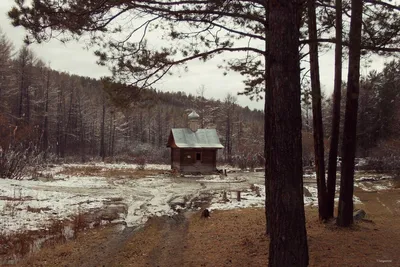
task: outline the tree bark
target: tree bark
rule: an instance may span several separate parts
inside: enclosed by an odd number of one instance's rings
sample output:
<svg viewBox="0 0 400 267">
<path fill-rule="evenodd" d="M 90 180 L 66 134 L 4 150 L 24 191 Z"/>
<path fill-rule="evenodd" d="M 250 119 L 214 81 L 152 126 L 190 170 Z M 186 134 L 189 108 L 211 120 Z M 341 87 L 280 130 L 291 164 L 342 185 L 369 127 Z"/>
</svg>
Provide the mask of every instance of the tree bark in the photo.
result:
<svg viewBox="0 0 400 267">
<path fill-rule="evenodd" d="M 347 96 L 346 103 L 344 126 L 342 150 L 342 161 L 340 190 L 339 205 L 337 224 L 344 227 L 350 226 L 353 222 L 353 202 L 354 180 L 354 165 L 356 146 L 356 131 L 358 104 L 360 69 L 361 38 L 362 20 L 362 13 L 363 5 L 362 0 L 352 0 L 352 5 L 350 29 L 349 63 L 348 72 Z"/>
<path fill-rule="evenodd" d="M 230 155 L 231 151 L 230 147 L 231 143 L 231 120 L 230 116 L 231 116 L 230 112 L 230 108 L 228 108 L 228 111 L 226 125 L 226 139 L 225 148 L 226 146 L 225 162 L 231 163 L 230 162 Z"/>
<path fill-rule="evenodd" d="M 162 120 L 161 111 L 161 107 L 158 107 L 157 114 L 157 131 L 158 137 L 157 135 L 158 141 L 158 147 L 162 147 L 162 138 L 164 134 L 164 132 L 162 128 Z"/>
<path fill-rule="evenodd" d="M 112 159 L 113 155 L 112 150 L 113 136 L 114 118 L 115 114 L 113 110 L 110 107 L 110 111 L 109 127 L 109 136 L 108 141 L 109 139 L 108 146 L 108 154 Z"/>
<path fill-rule="evenodd" d="M 326 187 L 325 172 L 324 155 L 323 128 L 321 102 L 321 89 L 319 71 L 318 48 L 318 43 L 313 42 L 309 44 L 310 64 L 312 99 L 313 126 L 315 169 L 316 173 L 318 194 L 318 201 L 319 219 L 324 220 L 328 219 L 326 207 Z M 316 12 L 315 9 L 315 0 L 308 0 L 308 24 L 309 38 L 312 40 L 317 38 Z"/>
<path fill-rule="evenodd" d="M 268 89 L 271 94 L 271 122 L 269 150 L 271 160 L 268 165 L 271 170 L 267 171 L 270 188 L 270 221 L 271 227 L 269 253 L 269 266 L 307 266 L 309 261 L 304 208 L 302 172 L 302 149 L 300 91 L 299 40 L 299 33 L 302 5 L 300 0 L 282 0 L 278 1 L 269 1 L 269 20 L 268 27 L 269 45 L 268 54 L 269 70 Z"/>
<path fill-rule="evenodd" d="M 115 111 L 113 112 L 112 121 L 112 129 L 111 142 L 110 140 L 111 144 L 111 150 L 110 154 L 112 158 L 114 157 L 115 145 L 115 137 L 116 127 L 115 122 L 116 120 L 115 115 Z"/>
<path fill-rule="evenodd" d="M 65 106 L 63 92 L 65 88 L 63 87 L 64 88 L 59 88 L 57 94 L 57 142 L 56 147 L 57 157 L 65 158 L 64 157 L 64 155 L 65 147 L 63 143 L 63 137 L 62 139 L 64 128 L 64 118 Z"/>
<path fill-rule="evenodd" d="M 50 68 L 49 70 L 48 68 L 47 73 L 45 100 L 45 110 L 43 126 L 43 145 L 42 149 L 44 153 L 44 159 L 48 158 L 47 157 L 48 149 L 48 118 L 49 112 L 48 108 L 49 102 L 49 97 L 50 77 Z"/>
<path fill-rule="evenodd" d="M 268 57 L 269 45 L 268 28 L 265 28 L 265 34 L 267 39 L 265 43 L 266 47 L 264 56 L 265 66 L 265 89 L 264 116 L 264 147 L 265 169 L 265 205 L 266 227 L 266 234 L 271 234 L 270 211 L 271 210 L 270 203 L 270 188 L 269 177 L 271 177 L 269 165 L 271 161 L 270 155 L 271 147 L 270 128 L 271 130 L 271 108 L 272 102 L 270 90 L 268 86 L 269 74 L 270 71 Z M 269 7 L 266 11 L 266 19 L 269 20 Z"/>
<path fill-rule="evenodd" d="M 69 136 L 72 132 L 73 127 L 72 126 L 72 119 L 73 103 L 74 99 L 73 97 L 74 89 L 71 89 L 69 97 L 69 103 L 67 120 L 65 124 L 67 125 L 64 127 L 63 144 L 63 159 L 65 156 L 65 151 L 69 152 L 68 151 L 69 146 L 70 147 L 68 143 L 69 143 Z"/>
<path fill-rule="evenodd" d="M 31 103 L 29 85 L 26 85 L 26 87 L 24 89 L 26 104 L 26 108 L 25 121 L 28 125 L 30 124 L 31 114 L 31 107 L 30 109 Z"/>
<path fill-rule="evenodd" d="M 78 103 L 78 112 L 80 125 L 79 138 L 80 148 L 80 152 L 81 162 L 84 163 L 86 159 L 85 158 L 85 146 L 86 148 L 85 141 L 85 135 L 84 120 L 83 115 L 81 102 L 81 98 L 79 98 L 77 99 Z"/>
<path fill-rule="evenodd" d="M 22 55 L 21 57 L 20 70 L 21 73 L 19 79 L 20 77 L 19 86 L 19 92 L 18 111 L 18 118 L 20 119 L 22 118 L 24 113 L 23 104 L 24 95 L 25 81 L 25 70 L 26 66 L 25 59 Z"/>
<path fill-rule="evenodd" d="M 103 92 L 103 96 L 102 113 L 101 130 L 100 150 L 100 158 L 101 156 L 103 163 L 105 160 L 105 140 L 105 114 L 106 112 L 105 97 Z"/>
<path fill-rule="evenodd" d="M 328 168 L 327 191 L 327 214 L 330 218 L 334 218 L 334 202 L 336 187 L 336 179 L 337 161 L 339 140 L 340 118 L 341 89 L 342 83 L 342 12 L 342 0 L 336 0 L 336 39 L 338 42 L 335 46 L 335 69 L 334 88 L 332 108 L 332 115 L 330 147 L 329 156 Z"/>
</svg>

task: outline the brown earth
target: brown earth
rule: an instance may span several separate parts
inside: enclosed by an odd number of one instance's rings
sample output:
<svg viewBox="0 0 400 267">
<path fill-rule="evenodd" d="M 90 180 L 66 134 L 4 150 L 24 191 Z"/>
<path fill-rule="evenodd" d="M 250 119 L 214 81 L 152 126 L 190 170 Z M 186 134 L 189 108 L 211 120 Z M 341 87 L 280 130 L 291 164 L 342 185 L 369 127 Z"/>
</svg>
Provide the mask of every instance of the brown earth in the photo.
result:
<svg viewBox="0 0 400 267">
<path fill-rule="evenodd" d="M 125 178 L 136 179 L 155 175 L 168 174 L 171 172 L 169 171 L 163 170 L 131 169 L 133 168 L 121 169 L 106 169 L 100 166 L 66 166 L 59 172 L 56 174 L 61 174 L 69 176 L 100 176 L 108 178 Z"/>
<path fill-rule="evenodd" d="M 200 218 L 200 213 L 187 213 L 171 217 L 151 218 L 143 228 L 136 230 L 127 228 L 122 232 L 117 232 L 115 228 L 110 227 L 92 230 L 79 235 L 75 240 L 49 248 L 43 249 L 34 255 L 21 261 L 17 266 L 177 266 L 266 266 L 268 259 L 268 238 L 264 234 L 265 222 L 263 209 L 243 209 L 237 210 L 212 212 L 209 219 Z M 310 266 L 400 266 L 400 251 L 398 247 L 400 243 L 400 188 L 386 191 L 374 192 L 355 191 L 364 204 L 359 206 L 367 212 L 366 220 L 356 223 L 351 229 L 343 229 L 336 227 L 334 223 L 322 224 L 318 222 L 317 209 L 310 207 L 306 208 L 308 240 L 310 257 Z"/>
</svg>

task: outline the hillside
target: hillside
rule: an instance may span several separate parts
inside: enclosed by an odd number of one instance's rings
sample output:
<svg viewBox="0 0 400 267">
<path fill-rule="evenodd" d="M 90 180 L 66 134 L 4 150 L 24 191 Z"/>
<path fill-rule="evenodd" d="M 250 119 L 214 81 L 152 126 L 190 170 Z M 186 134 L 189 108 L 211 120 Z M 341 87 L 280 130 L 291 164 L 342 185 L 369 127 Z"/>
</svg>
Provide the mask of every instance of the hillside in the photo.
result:
<svg viewBox="0 0 400 267">
<path fill-rule="evenodd" d="M 243 159 L 253 156 L 255 162 L 263 153 L 263 112 L 239 106 L 235 96 L 228 94 L 224 100 L 206 99 L 204 90 L 200 90 L 198 95 L 188 95 L 184 92 L 163 92 L 156 89 L 138 89 L 128 85 L 112 83 L 55 71 L 44 63 L 26 46 L 16 51 L 5 35 L 0 40 L 0 113 L 0 145 L 3 150 L 26 151 L 52 161 L 84 161 L 101 159 L 107 161 L 127 161 L 168 162 L 170 152 L 165 148 L 170 128 L 175 127 L 187 127 L 187 115 L 191 109 L 195 109 L 201 116 L 201 126 L 206 128 L 215 127 L 225 148 L 219 155 L 221 161 L 244 165 L 256 164 L 256 162 L 249 163 L 239 162 L 239 158 Z"/>
</svg>

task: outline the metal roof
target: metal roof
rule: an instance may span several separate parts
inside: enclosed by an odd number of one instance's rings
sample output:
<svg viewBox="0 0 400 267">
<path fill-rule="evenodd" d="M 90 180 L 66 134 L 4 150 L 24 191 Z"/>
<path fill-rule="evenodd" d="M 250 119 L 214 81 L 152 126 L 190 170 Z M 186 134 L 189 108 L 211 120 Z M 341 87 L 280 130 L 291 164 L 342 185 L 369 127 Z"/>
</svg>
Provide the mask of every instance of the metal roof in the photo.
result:
<svg viewBox="0 0 400 267">
<path fill-rule="evenodd" d="M 187 128 L 178 128 L 176 129 L 171 129 L 171 133 L 175 143 L 178 148 L 224 148 L 220 142 L 219 138 L 215 129 L 199 129 L 195 132 Z"/>
<path fill-rule="evenodd" d="M 188 116 L 188 119 L 192 120 L 190 119 L 197 119 L 201 117 L 196 113 L 197 112 L 193 110 Z"/>
</svg>

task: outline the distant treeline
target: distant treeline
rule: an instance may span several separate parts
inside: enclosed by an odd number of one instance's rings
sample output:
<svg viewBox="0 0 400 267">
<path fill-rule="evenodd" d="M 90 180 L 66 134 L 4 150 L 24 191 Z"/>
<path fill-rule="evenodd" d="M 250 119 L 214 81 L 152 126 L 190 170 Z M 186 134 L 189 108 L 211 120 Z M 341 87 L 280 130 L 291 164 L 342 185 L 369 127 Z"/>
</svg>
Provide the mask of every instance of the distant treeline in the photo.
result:
<svg viewBox="0 0 400 267">
<path fill-rule="evenodd" d="M 96 158 L 106 160 L 122 160 L 127 161 L 145 158 L 149 162 L 169 162 L 169 151 L 166 147 L 169 130 L 174 127 L 187 127 L 187 114 L 194 108 L 200 116 L 201 127 L 215 127 L 225 148 L 219 154 L 220 160 L 236 164 L 247 165 L 262 164 L 263 152 L 263 144 L 264 112 L 238 106 L 236 97 L 229 94 L 222 100 L 205 99 L 208 92 L 205 88 L 199 88 L 197 96 L 181 92 L 173 93 L 154 90 L 141 90 L 128 86 L 55 71 L 45 64 L 27 47 L 16 50 L 3 34 L 0 38 L 0 145 L 2 150 L 14 149 L 19 146 L 32 149 L 51 160 L 64 160 L 84 161 Z"/>
<path fill-rule="evenodd" d="M 199 87 L 197 95 L 193 95 L 182 92 L 173 93 L 156 90 L 143 90 L 125 85 L 54 71 L 42 61 L 28 48 L 24 46 L 17 50 L 4 34 L 0 36 L 0 146 L 2 152 L 19 146 L 42 153 L 43 157 L 52 160 L 62 160 L 85 161 L 93 159 L 133 161 L 144 158 L 148 162 L 169 162 L 169 151 L 166 146 L 170 128 L 187 126 L 187 114 L 193 109 L 199 113 L 201 126 L 205 128 L 216 128 L 224 148 L 219 154 L 220 161 L 244 167 L 255 167 L 263 164 L 264 112 L 237 105 L 237 97 L 228 93 L 223 100 L 207 99 L 207 88 Z M 360 157 L 382 157 L 400 155 L 400 61 L 392 61 L 386 65 L 382 72 L 372 72 L 362 78 L 360 93 L 357 152 Z M 313 157 L 311 95 L 306 82 L 303 86 L 302 106 L 303 110 L 303 160 L 308 164 Z M 327 144 L 329 139 L 331 118 L 331 97 L 324 97 L 323 106 L 324 135 Z M 343 97 L 341 110 L 343 116 L 345 99 Z"/>
</svg>

